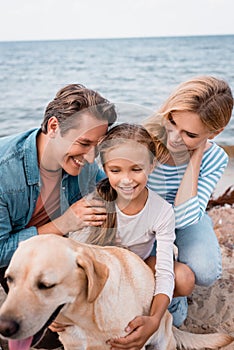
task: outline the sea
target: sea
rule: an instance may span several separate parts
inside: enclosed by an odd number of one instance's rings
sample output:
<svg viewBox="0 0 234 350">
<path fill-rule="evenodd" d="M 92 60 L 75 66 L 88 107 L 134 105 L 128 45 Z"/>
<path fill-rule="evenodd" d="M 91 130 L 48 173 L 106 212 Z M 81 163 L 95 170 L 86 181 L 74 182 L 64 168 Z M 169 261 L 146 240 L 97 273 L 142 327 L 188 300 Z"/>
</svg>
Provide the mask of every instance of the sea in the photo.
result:
<svg viewBox="0 0 234 350">
<path fill-rule="evenodd" d="M 46 105 L 53 99 L 57 91 L 64 86 L 71 83 L 80 83 L 99 92 L 115 104 L 119 115 L 119 121 L 140 122 L 157 110 L 163 102 L 179 83 L 195 76 L 204 75 L 212 75 L 226 80 L 234 91 L 234 35 L 217 36 L 163 37 L 112 39 L 67 40 L 45 41 L 0 42 L 0 137 L 20 132 L 33 127 L 40 127 Z M 220 145 L 234 145 L 234 115 L 223 133 L 215 139 Z"/>
</svg>

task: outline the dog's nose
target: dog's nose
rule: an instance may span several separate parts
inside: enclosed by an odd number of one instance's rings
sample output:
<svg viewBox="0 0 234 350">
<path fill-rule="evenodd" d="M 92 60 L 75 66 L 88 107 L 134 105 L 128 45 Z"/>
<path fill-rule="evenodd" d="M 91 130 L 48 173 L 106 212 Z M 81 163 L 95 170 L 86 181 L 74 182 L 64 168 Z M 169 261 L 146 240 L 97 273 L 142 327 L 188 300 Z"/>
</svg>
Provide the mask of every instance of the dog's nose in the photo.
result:
<svg viewBox="0 0 234 350">
<path fill-rule="evenodd" d="M 1 318 L 0 316 L 0 334 L 4 336 L 5 337 L 9 337 L 13 335 L 17 332 L 19 328 L 19 325 L 16 321 L 7 319 L 5 318 Z"/>
</svg>

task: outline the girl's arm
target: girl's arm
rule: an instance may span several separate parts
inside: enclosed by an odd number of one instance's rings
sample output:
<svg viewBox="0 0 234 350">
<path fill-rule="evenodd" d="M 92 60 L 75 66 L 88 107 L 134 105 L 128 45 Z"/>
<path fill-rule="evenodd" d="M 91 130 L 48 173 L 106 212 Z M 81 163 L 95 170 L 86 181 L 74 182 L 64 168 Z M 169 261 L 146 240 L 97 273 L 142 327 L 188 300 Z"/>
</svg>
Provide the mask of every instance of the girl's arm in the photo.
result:
<svg viewBox="0 0 234 350">
<path fill-rule="evenodd" d="M 155 228 L 157 244 L 156 280 L 155 294 L 152 300 L 150 314 L 147 316 L 137 316 L 128 324 L 125 330 L 129 334 L 121 338 L 108 340 L 108 343 L 114 348 L 122 349 L 131 348 L 141 349 L 149 338 L 159 327 L 162 317 L 167 309 L 173 294 L 174 287 L 173 254 L 173 243 L 175 238 L 174 225 L 175 225 L 173 209 L 167 203 L 166 207 L 160 214 L 160 223 L 155 223 Z M 162 208 L 164 203 L 160 203 Z"/>
</svg>

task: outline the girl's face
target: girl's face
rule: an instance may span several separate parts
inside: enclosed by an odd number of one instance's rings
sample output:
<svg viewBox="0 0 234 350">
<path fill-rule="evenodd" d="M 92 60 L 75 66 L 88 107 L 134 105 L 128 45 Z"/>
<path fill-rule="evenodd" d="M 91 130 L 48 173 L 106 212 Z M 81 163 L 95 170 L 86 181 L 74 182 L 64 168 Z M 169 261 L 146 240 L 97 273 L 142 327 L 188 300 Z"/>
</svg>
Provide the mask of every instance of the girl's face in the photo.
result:
<svg viewBox="0 0 234 350">
<path fill-rule="evenodd" d="M 190 151 L 194 150 L 204 143 L 206 143 L 208 139 L 214 138 L 218 133 L 210 132 L 207 128 L 202 122 L 198 114 L 192 112 L 186 111 L 176 111 L 171 114 L 165 123 L 165 127 L 167 134 L 167 146 L 168 150 L 175 153 L 185 151 L 187 150 Z"/>
<path fill-rule="evenodd" d="M 105 152 L 105 161 L 104 168 L 107 175 L 112 188 L 114 188 L 118 195 L 117 201 L 120 199 L 131 201 L 136 199 L 140 200 L 143 195 L 147 182 L 148 176 L 153 169 L 153 164 L 150 163 L 149 151 L 147 147 L 141 144 L 131 140 L 124 143 L 114 147 Z"/>
</svg>

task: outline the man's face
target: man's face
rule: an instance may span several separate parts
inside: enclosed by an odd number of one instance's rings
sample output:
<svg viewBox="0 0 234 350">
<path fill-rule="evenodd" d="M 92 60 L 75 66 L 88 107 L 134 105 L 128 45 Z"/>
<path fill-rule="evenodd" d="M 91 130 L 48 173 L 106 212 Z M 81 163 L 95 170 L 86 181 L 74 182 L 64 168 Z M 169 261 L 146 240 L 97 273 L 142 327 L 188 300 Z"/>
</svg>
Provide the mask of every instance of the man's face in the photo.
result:
<svg viewBox="0 0 234 350">
<path fill-rule="evenodd" d="M 60 167 L 64 169 L 67 173 L 73 176 L 78 175 L 81 171 L 86 162 L 91 163 L 95 160 L 95 147 L 100 139 L 100 138 L 104 136 L 107 131 L 108 127 L 108 122 L 103 120 L 99 120 L 86 112 L 78 117 L 77 126 L 69 130 L 62 136 L 60 130 L 59 125 L 51 141 L 53 156 L 53 158 L 56 163 L 58 168 Z"/>
</svg>

